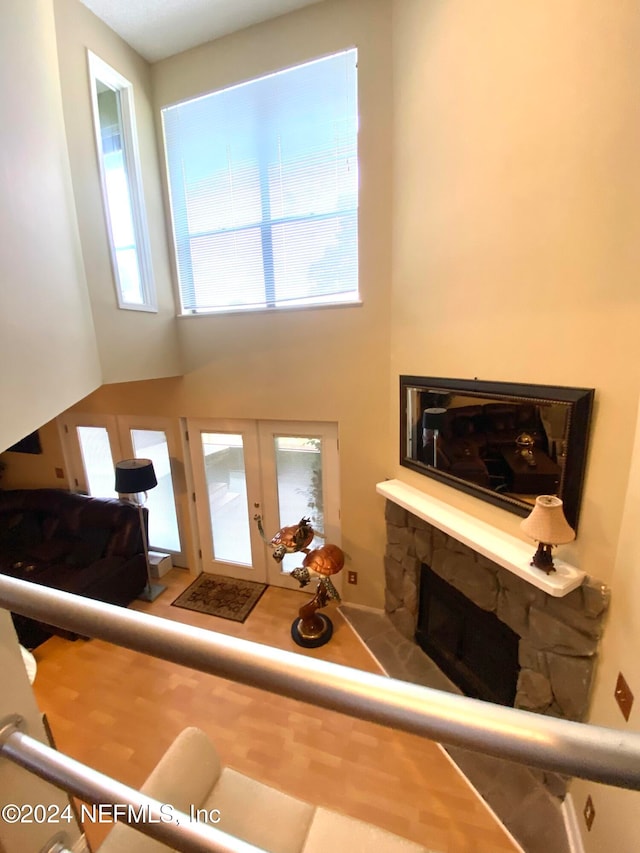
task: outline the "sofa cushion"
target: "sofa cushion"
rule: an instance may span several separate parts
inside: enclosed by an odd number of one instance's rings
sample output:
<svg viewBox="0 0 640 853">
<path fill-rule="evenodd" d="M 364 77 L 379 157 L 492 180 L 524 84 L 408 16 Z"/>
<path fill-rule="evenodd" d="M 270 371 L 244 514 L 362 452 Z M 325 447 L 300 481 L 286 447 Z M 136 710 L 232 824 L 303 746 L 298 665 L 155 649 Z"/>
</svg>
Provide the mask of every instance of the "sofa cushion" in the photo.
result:
<svg viewBox="0 0 640 853">
<path fill-rule="evenodd" d="M 21 547 L 25 545 L 39 544 L 42 540 L 42 533 L 40 520 L 36 512 L 4 513 L 2 525 L 0 529 L 0 537 L 3 547 Z"/>
<path fill-rule="evenodd" d="M 43 514 L 42 516 L 41 523 L 42 535 L 45 540 L 53 538 L 58 532 L 60 525 L 60 519 L 58 516 L 51 514 Z"/>
<path fill-rule="evenodd" d="M 73 538 L 73 547 L 67 555 L 65 561 L 68 565 L 75 566 L 84 566 L 89 565 L 102 557 L 105 551 L 112 532 L 109 527 L 82 527 Z"/>
<path fill-rule="evenodd" d="M 44 563 L 54 563 L 68 556 L 73 547 L 73 542 L 65 538 L 57 538 L 43 541 L 35 544 L 30 544 L 26 546 L 26 554 L 28 558 Z"/>
<path fill-rule="evenodd" d="M 95 587 L 101 585 L 103 581 L 109 584 L 109 579 L 115 576 L 125 562 L 123 557 L 112 557 L 98 560 L 87 566 L 70 566 L 63 562 L 39 567 L 32 577 L 32 581 L 63 591 L 85 596 L 92 598 L 97 597 L 93 593 Z M 99 600 L 108 600 L 99 596 L 98 596 Z"/>
<path fill-rule="evenodd" d="M 224 768 L 218 782 L 204 804 L 206 810 L 217 809 L 220 813 L 220 822 L 215 826 L 220 830 L 273 853 L 297 853 L 301 851 L 313 817 L 314 807 L 309 804 L 229 768 Z"/>
<path fill-rule="evenodd" d="M 371 853 L 371 851 L 384 851 L 384 853 L 431 853 L 426 847 L 393 834 L 368 823 L 340 814 L 324 808 L 318 807 L 315 812 L 302 853 L 327 853 L 327 851 L 349 851 L 349 853 Z"/>
<path fill-rule="evenodd" d="M 6 543 L 11 543 L 16 535 L 16 533 L 22 520 L 22 513 L 14 512 L 5 512 L 0 515 L 0 543 L 4 545 Z"/>
</svg>

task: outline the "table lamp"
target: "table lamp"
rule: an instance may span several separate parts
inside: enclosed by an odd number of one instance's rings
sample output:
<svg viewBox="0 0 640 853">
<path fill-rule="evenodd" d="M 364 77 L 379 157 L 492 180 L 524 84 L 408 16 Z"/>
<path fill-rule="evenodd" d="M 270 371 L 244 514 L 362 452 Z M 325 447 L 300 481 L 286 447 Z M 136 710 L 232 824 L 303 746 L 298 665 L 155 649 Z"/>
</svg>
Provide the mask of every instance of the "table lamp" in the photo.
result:
<svg viewBox="0 0 640 853">
<path fill-rule="evenodd" d="M 555 571 L 552 556 L 552 548 L 556 545 L 565 544 L 575 539 L 575 532 L 568 523 L 564 514 L 562 500 L 556 496 L 548 495 L 537 496 L 534 507 L 529 516 L 522 521 L 520 526 L 524 533 L 539 544 L 537 550 L 532 559 L 531 564 L 548 574 Z"/>
<path fill-rule="evenodd" d="M 143 514 L 143 507 L 146 502 L 148 491 L 158 485 L 152 461 L 150 459 L 136 458 L 123 460 L 115 464 L 115 491 L 125 496 L 124 500 L 138 509 L 147 575 L 147 583 L 145 588 L 137 598 L 150 602 L 155 600 L 167 587 L 152 583 L 149 558 L 148 539 Z"/>
</svg>

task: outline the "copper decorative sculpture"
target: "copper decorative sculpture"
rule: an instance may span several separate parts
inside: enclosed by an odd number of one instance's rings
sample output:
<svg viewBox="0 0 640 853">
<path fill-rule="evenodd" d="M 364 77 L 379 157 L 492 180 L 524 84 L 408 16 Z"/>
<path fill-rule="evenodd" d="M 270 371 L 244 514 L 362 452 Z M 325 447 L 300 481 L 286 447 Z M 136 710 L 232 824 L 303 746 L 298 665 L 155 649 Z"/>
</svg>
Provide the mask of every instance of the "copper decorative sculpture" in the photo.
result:
<svg viewBox="0 0 640 853">
<path fill-rule="evenodd" d="M 273 550 L 273 559 L 279 563 L 283 561 L 285 555 L 301 551 L 308 553 L 308 546 L 312 541 L 315 535 L 315 531 L 311 526 L 309 518 L 302 517 L 297 525 L 287 526 L 280 529 L 269 542 L 266 537 L 263 530 L 261 516 L 256 514 L 255 518 L 261 536 Z"/>
<path fill-rule="evenodd" d="M 343 569 L 345 558 L 344 552 L 336 545 L 328 543 L 323 546 L 312 550 L 308 547 L 316 535 L 308 518 L 303 518 L 295 525 L 281 528 L 271 540 L 267 540 L 263 530 L 260 516 L 254 516 L 262 537 L 273 550 L 273 559 L 281 563 L 286 553 L 300 552 L 305 554 L 302 566 L 295 569 L 289 574 L 299 582 L 301 588 L 305 587 L 317 576 L 318 581 L 314 597 L 300 608 L 298 617 L 293 622 L 291 628 L 292 637 L 298 645 L 310 648 L 322 646 L 330 640 L 333 632 L 333 624 L 327 615 L 316 612 L 331 600 L 340 601 L 340 596 L 330 577 Z"/>
</svg>

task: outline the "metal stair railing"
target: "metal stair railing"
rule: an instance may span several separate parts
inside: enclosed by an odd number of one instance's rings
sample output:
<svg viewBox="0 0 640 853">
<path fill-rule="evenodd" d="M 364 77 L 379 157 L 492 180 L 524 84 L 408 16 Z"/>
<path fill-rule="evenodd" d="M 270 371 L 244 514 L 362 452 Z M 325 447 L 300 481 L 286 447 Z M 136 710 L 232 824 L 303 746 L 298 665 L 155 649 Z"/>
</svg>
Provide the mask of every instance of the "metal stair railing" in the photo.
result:
<svg viewBox="0 0 640 853">
<path fill-rule="evenodd" d="M 198 628 L 0 575 L 0 607 L 82 635 L 93 637 L 178 664 L 428 738 L 449 745 L 455 745 L 565 775 L 574 776 L 624 788 L 640 790 L 640 733 L 630 732 L 563 720 L 447 693 Z"/>
<path fill-rule="evenodd" d="M 198 820 L 166 803 L 162 803 L 43 744 L 23 731 L 24 722 L 18 715 L 0 721 L 0 755 L 43 779 L 91 804 L 107 804 L 113 808 L 112 816 L 120 821 L 128 824 L 138 831 L 185 853 L 265 853 L 264 850 Z M 47 853 L 70 853 L 65 846 L 66 837 L 61 833 L 61 840 L 47 848 Z"/>
</svg>

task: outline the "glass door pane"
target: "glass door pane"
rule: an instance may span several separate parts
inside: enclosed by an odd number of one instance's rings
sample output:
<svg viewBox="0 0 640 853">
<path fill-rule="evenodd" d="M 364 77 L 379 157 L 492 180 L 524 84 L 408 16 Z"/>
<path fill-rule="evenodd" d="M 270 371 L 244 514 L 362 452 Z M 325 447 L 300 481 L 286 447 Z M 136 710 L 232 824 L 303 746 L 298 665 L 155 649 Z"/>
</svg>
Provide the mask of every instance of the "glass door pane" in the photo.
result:
<svg viewBox="0 0 640 853">
<path fill-rule="evenodd" d="M 156 487 L 148 492 L 146 505 L 149 512 L 149 542 L 150 548 L 164 551 L 181 552 L 181 546 L 176 508 L 167 437 L 163 430 L 140 429 L 131 429 L 130 432 L 134 456 L 138 458 L 147 458 L 152 460 L 158 483 Z"/>
<path fill-rule="evenodd" d="M 94 497 L 116 498 L 114 465 L 108 433 L 106 427 L 92 426 L 76 426 L 77 434 L 88 493 Z"/>
<path fill-rule="evenodd" d="M 324 513 L 322 467 L 322 441 L 320 437 L 274 436 L 274 448 L 279 517 L 279 527 L 294 525 L 303 517 L 309 518 L 317 536 L 311 547 L 318 547 L 324 544 Z M 281 571 L 288 573 L 302 564 L 304 554 L 286 554 L 281 564 Z"/>
<path fill-rule="evenodd" d="M 332 423 L 263 421 L 258 424 L 260 439 L 260 464 L 263 489 L 263 524 L 268 541 L 282 527 L 295 525 L 304 517 L 309 518 L 316 535 L 310 545 L 311 549 L 321 548 L 326 542 L 340 546 L 338 445 L 337 425 Z M 298 590 L 300 584 L 289 576 L 292 570 L 302 565 L 306 555 L 301 552 L 286 555 L 281 563 L 273 560 L 273 551 L 267 547 L 268 583 Z M 338 573 L 333 580 L 338 588 L 341 584 L 341 577 Z"/>
<path fill-rule="evenodd" d="M 201 437 L 209 512 L 213 544 L 213 560 L 251 567 L 252 558 L 243 439 L 242 434 L 202 432 Z"/>
</svg>

